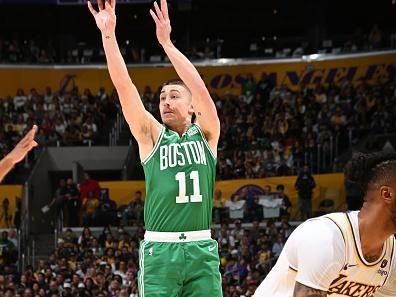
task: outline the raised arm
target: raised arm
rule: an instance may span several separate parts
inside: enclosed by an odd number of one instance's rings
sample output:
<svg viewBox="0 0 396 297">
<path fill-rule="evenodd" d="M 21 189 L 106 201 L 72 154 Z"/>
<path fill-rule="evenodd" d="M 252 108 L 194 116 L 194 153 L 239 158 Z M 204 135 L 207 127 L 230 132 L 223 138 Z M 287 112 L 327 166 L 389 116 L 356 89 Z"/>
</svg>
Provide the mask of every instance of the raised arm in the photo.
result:
<svg viewBox="0 0 396 297">
<path fill-rule="evenodd" d="M 171 28 L 166 0 L 161 0 L 161 9 L 155 1 L 154 6 L 155 12 L 150 9 L 150 13 L 156 25 L 156 32 L 157 38 L 170 60 L 180 78 L 186 85 L 192 93 L 192 102 L 195 114 L 196 113 L 198 122 L 204 133 L 213 151 L 217 151 L 217 144 L 220 133 L 220 124 L 215 105 L 198 71 L 193 65 L 173 44 L 170 38 Z"/>
<path fill-rule="evenodd" d="M 22 160 L 32 148 L 38 145 L 34 139 L 35 135 L 37 131 L 37 127 L 35 124 L 32 129 L 27 133 L 23 139 L 19 141 L 15 148 L 0 161 L 0 183 L 5 176 L 14 166 L 14 165 Z"/>
<path fill-rule="evenodd" d="M 138 142 L 141 150 L 141 145 L 145 146 L 153 146 L 155 140 L 160 130 L 160 125 L 145 109 L 136 86 L 132 82 L 125 63 L 118 46 L 115 33 L 116 21 L 115 9 L 116 5 L 116 0 L 106 1 L 103 7 L 102 0 L 98 0 L 98 12 L 94 9 L 90 1 L 88 1 L 88 7 L 95 19 L 97 26 L 101 32 L 103 45 L 107 61 L 108 70 L 112 81 L 118 93 L 125 118 L 130 127 L 132 133 Z"/>
</svg>

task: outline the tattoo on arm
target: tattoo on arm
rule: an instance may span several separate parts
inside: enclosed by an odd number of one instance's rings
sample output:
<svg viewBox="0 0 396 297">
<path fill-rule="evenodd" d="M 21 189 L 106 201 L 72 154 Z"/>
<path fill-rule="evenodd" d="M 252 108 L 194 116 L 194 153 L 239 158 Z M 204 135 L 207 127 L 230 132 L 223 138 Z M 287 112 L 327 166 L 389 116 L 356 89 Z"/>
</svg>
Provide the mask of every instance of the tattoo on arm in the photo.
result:
<svg viewBox="0 0 396 297">
<path fill-rule="evenodd" d="M 300 283 L 296 282 L 295 286 L 294 291 L 293 297 L 327 297 L 327 292 L 309 287 L 306 286 Z"/>
</svg>

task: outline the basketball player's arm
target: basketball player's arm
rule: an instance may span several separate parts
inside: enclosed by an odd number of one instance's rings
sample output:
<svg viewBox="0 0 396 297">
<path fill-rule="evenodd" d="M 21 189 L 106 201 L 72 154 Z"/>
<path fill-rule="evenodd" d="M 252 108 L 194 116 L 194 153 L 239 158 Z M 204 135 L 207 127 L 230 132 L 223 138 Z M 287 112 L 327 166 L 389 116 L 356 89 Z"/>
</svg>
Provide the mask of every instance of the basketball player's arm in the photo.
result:
<svg viewBox="0 0 396 297">
<path fill-rule="evenodd" d="M 130 77 L 124 60 L 121 54 L 117 41 L 115 32 L 116 22 L 115 8 L 116 4 L 116 0 L 109 2 L 105 0 L 105 5 L 103 6 L 102 0 L 98 0 L 98 11 L 95 10 L 90 2 L 88 2 L 88 7 L 95 19 L 97 25 L 101 32 L 103 45 L 107 62 L 108 70 L 112 81 L 118 93 L 123 113 L 133 135 L 140 145 L 142 143 L 152 142 L 152 128 L 157 129 L 159 134 L 160 124 L 155 120 L 153 116 L 146 111 L 137 89 Z"/>
<path fill-rule="evenodd" d="M 161 0 L 161 7 L 160 9 L 155 1 L 154 6 L 155 12 L 150 9 L 150 13 L 156 25 L 156 32 L 157 38 L 167 55 L 179 76 L 189 89 L 191 91 L 193 100 L 192 102 L 194 110 L 197 116 L 197 119 L 211 147 L 216 151 L 220 132 L 220 123 L 215 105 L 204 82 L 199 73 L 192 63 L 175 47 L 170 38 L 171 28 L 166 0 Z"/>
<path fill-rule="evenodd" d="M 296 285 L 295 285 L 293 297 L 327 297 L 327 292 L 309 287 L 297 282 L 296 281 Z"/>
<path fill-rule="evenodd" d="M 0 183 L 7 173 L 14 167 L 16 163 L 20 162 L 27 154 L 32 148 L 38 145 L 34 139 L 35 135 L 37 131 L 37 127 L 38 126 L 34 125 L 31 130 L 27 133 L 23 139 L 19 141 L 19 142 L 12 151 L 3 158 L 0 162 Z"/>
</svg>

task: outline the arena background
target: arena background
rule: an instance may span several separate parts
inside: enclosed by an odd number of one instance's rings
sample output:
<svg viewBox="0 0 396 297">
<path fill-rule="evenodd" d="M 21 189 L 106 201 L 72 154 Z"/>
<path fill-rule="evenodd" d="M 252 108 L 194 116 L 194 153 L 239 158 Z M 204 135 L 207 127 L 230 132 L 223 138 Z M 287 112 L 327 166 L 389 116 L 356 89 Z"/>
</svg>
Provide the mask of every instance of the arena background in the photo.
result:
<svg viewBox="0 0 396 297">
<path fill-rule="evenodd" d="M 275 262 L 290 232 L 301 220 L 295 182 L 305 163 L 309 166 L 316 183 L 313 193 L 313 217 L 328 212 L 359 208 L 362 202 L 358 187 L 344 181 L 343 167 L 354 153 L 394 149 L 396 126 L 396 0 L 370 2 L 358 1 L 242 1 L 169 0 L 173 43 L 196 64 L 215 102 L 222 123 L 217 172 L 213 233 L 219 244 L 224 296 L 250 296 Z M 7 292 L 8 296 L 40 296 L 40 290 L 47 294 L 65 294 L 68 284 L 77 292 L 79 286 L 89 296 L 137 296 L 136 273 L 138 265 L 137 248 L 143 233 L 141 212 L 145 194 L 144 178 L 135 142 L 123 118 L 117 96 L 108 74 L 99 32 L 83 0 L 0 0 L 0 154 L 4 157 L 33 123 L 39 124 L 38 140 L 41 145 L 12 170 L 0 186 L 0 229 L 7 237 L 0 240 L 0 295 Z M 119 0 L 117 10 L 117 37 L 130 74 L 140 92 L 146 108 L 158 118 L 158 89 L 164 81 L 175 78 L 176 74 L 156 41 L 153 23 L 148 13 L 153 1 L 137 0 Z M 82 204 L 87 188 L 97 190 L 98 206 L 91 214 L 80 206 L 74 207 L 61 201 L 65 192 Z M 81 237 L 83 226 L 90 226 L 92 237 Z M 106 243 L 106 225 L 111 225 L 112 240 Z M 70 179 L 66 192 L 59 191 L 61 181 Z M 101 272 L 106 265 L 113 265 L 110 272 Z M 103 273 L 107 281 L 103 287 L 100 279 Z M 92 179 L 87 182 L 84 177 L 85 171 Z M 115 258 L 108 250 L 113 247 Z M 92 262 L 83 263 L 88 256 Z"/>
</svg>

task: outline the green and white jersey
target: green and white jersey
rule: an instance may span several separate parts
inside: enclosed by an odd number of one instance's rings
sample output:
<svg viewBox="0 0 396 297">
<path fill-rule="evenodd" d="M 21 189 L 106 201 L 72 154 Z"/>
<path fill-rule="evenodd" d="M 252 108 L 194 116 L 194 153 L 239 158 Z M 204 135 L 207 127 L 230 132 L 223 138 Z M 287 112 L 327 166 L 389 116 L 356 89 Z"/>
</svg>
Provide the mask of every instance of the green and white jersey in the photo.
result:
<svg viewBox="0 0 396 297">
<path fill-rule="evenodd" d="M 144 211 L 145 226 L 147 231 L 168 232 L 193 231 L 210 229 L 212 221 L 212 208 L 216 169 L 216 160 L 199 126 L 195 124 L 191 124 L 182 136 L 163 125 L 158 139 L 150 155 L 142 161 L 145 176 L 146 190 L 146 197 Z"/>
</svg>

